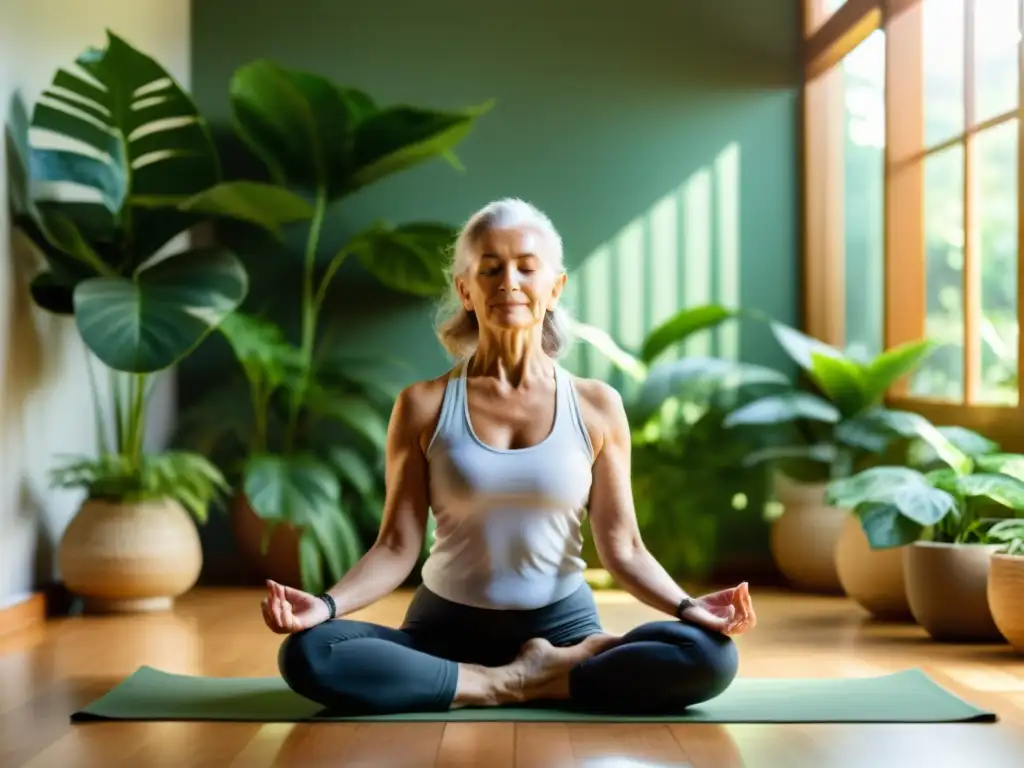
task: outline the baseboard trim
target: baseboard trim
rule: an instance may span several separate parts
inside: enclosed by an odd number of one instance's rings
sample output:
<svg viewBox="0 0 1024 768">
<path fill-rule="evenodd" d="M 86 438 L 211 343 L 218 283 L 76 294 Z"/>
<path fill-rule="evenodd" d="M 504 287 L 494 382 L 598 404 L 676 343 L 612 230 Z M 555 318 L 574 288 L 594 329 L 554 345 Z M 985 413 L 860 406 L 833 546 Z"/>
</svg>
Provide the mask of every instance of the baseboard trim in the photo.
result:
<svg viewBox="0 0 1024 768">
<path fill-rule="evenodd" d="M 12 634 L 25 630 L 35 625 L 45 623 L 47 616 L 46 598 L 43 592 L 34 592 L 26 599 L 10 606 L 0 609 L 0 636 Z"/>
</svg>

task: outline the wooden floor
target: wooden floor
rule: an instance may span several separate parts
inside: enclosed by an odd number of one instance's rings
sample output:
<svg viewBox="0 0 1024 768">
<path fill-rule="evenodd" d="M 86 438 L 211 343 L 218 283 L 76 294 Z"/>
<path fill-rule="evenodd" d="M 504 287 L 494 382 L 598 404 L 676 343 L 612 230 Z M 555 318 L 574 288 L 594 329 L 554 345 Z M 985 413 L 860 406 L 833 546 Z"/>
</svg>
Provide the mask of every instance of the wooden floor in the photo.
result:
<svg viewBox="0 0 1024 768">
<path fill-rule="evenodd" d="M 258 591 L 203 589 L 184 598 L 173 613 L 147 616 L 70 618 L 0 638 L 0 766 L 71 768 L 75 766 L 252 766 L 483 766 L 487 768 L 565 766 L 612 768 L 692 765 L 696 768 L 761 767 L 800 768 L 916 766 L 995 768 L 1024 766 L 1024 659 L 1005 646 L 940 645 L 929 641 L 917 626 L 873 625 L 850 601 L 755 590 L 760 623 L 753 633 L 740 639 L 741 675 L 791 677 L 870 676 L 917 666 L 960 696 L 999 713 L 1000 723 L 940 725 L 666 725 L 461 723 L 359 724 L 71 723 L 68 715 L 144 664 L 179 673 L 225 676 L 276 675 L 275 654 L 279 639 L 261 625 Z M 619 632 L 658 616 L 619 592 L 600 592 L 597 597 L 607 629 Z M 356 616 L 397 626 L 409 597 L 399 593 Z"/>
</svg>

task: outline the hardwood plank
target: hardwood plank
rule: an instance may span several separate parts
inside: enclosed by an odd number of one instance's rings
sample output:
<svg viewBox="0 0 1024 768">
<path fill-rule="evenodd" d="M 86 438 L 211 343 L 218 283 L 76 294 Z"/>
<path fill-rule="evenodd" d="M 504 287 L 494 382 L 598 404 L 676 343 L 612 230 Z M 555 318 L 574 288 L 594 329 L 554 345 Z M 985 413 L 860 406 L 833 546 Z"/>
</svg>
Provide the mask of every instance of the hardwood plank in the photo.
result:
<svg viewBox="0 0 1024 768">
<path fill-rule="evenodd" d="M 517 723 L 515 729 L 515 768 L 572 768 L 576 763 L 568 727 L 565 723 Z"/>
<path fill-rule="evenodd" d="M 615 760 L 625 761 L 630 760 L 660 766 L 691 766 L 686 754 L 667 726 L 663 724 L 611 724 L 575 723 L 568 726 L 574 754 L 578 762 L 589 767 L 601 765 L 601 761 L 609 761 L 607 765 L 613 765 Z"/>
<path fill-rule="evenodd" d="M 465 768 L 469 766 L 486 766 L 490 768 L 513 768 L 515 761 L 515 724 L 506 722 L 492 722 L 478 723 L 454 722 L 446 724 L 435 764 L 439 768 Z"/>
<path fill-rule="evenodd" d="M 45 622 L 46 618 L 46 600 L 43 592 L 35 592 L 22 601 L 6 607 L 0 607 L 0 637 L 22 632 Z"/>
</svg>

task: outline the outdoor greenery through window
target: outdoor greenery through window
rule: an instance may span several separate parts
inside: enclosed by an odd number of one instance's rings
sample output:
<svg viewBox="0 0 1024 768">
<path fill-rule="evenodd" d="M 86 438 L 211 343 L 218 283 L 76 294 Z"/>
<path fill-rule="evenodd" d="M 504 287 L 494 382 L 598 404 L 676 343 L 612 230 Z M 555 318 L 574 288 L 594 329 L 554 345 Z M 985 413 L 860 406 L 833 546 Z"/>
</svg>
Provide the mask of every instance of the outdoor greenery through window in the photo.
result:
<svg viewBox="0 0 1024 768">
<path fill-rule="evenodd" d="M 910 391 L 915 395 L 963 403 L 968 390 L 967 375 L 976 375 L 970 404 L 1017 404 L 1018 299 L 1017 292 L 1018 246 L 1017 208 L 1019 72 L 1018 47 L 1020 40 L 1019 0 L 990 0 L 965 4 L 964 0 L 925 0 L 922 10 L 924 153 L 924 227 L 926 319 L 926 335 L 942 345 L 915 376 Z M 964 279 L 966 269 L 975 269 L 979 280 Z M 973 296 L 965 296 L 965 286 L 976 285 Z M 966 329 L 976 336 L 969 345 Z M 966 16 L 973 6 L 973 20 Z"/>
</svg>

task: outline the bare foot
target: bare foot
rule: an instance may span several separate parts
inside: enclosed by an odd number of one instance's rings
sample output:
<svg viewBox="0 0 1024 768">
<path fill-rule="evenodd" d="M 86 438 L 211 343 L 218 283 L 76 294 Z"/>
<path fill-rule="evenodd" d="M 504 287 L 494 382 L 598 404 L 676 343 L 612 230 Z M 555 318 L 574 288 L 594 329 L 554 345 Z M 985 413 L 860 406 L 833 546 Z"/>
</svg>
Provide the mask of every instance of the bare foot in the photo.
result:
<svg viewBox="0 0 1024 768">
<path fill-rule="evenodd" d="M 572 669 L 579 663 L 615 645 L 621 638 L 612 635 L 600 634 L 589 637 L 577 645 L 566 647 L 556 647 L 543 638 L 534 638 L 525 643 L 516 659 L 509 665 L 501 669 L 505 685 L 505 692 L 510 701 L 519 702 L 542 699 L 564 699 L 569 697 L 569 676 Z"/>
</svg>

